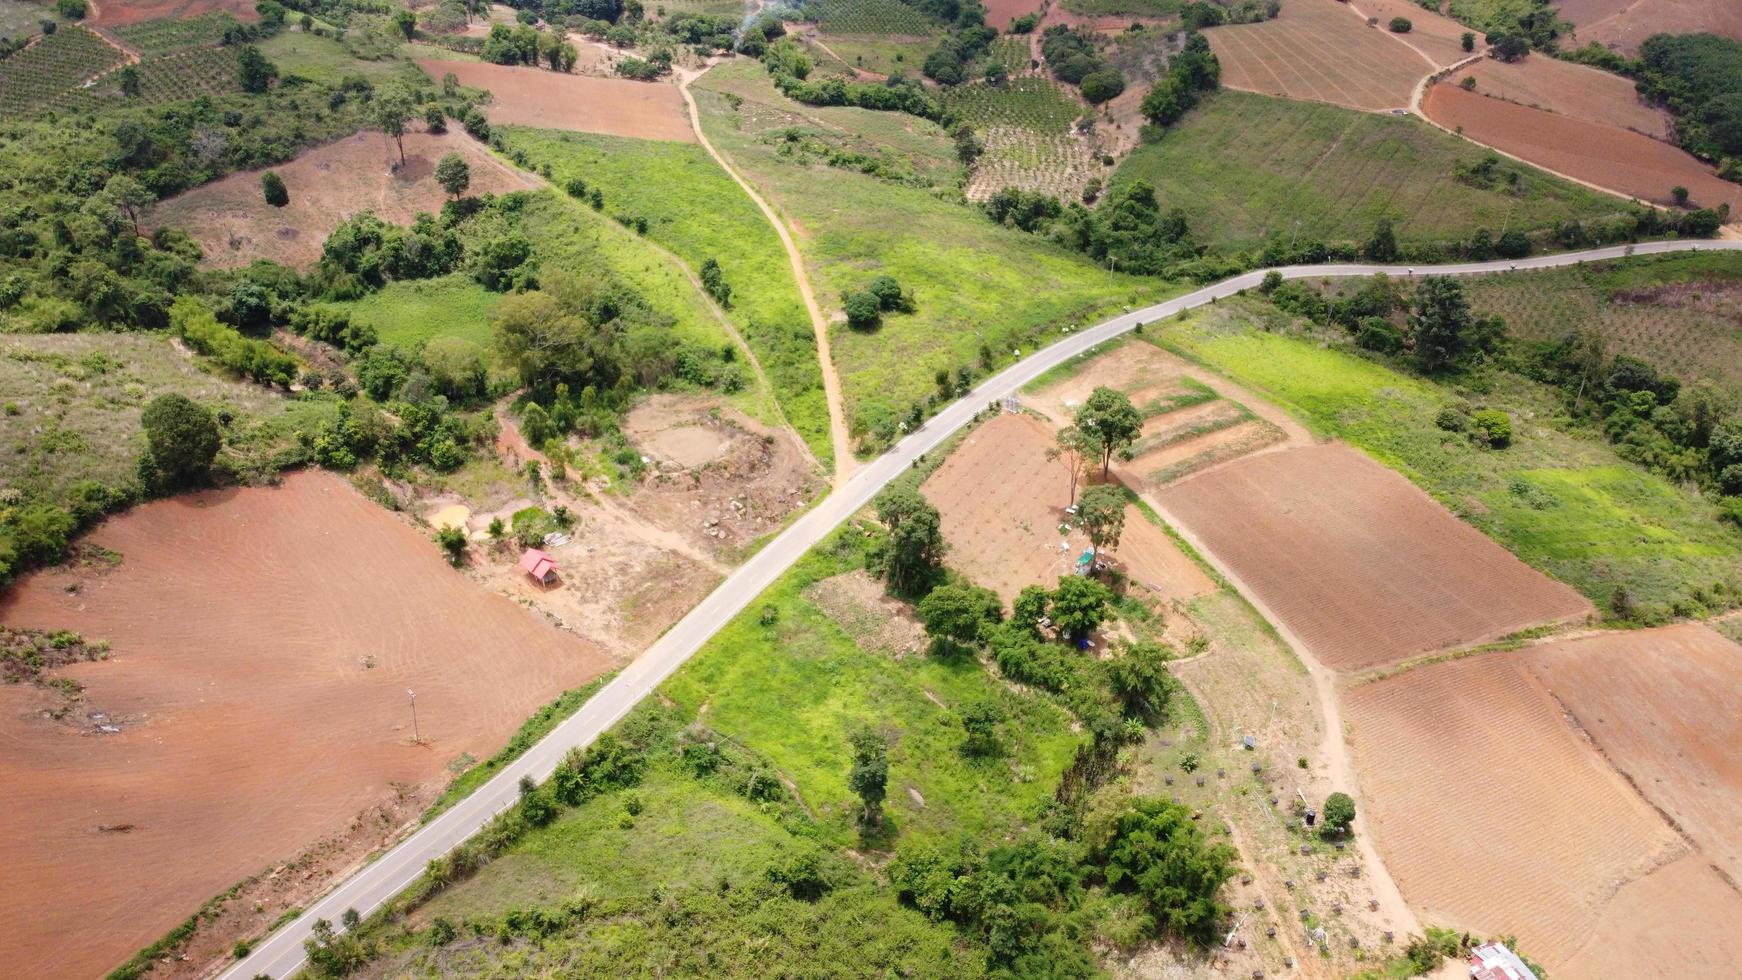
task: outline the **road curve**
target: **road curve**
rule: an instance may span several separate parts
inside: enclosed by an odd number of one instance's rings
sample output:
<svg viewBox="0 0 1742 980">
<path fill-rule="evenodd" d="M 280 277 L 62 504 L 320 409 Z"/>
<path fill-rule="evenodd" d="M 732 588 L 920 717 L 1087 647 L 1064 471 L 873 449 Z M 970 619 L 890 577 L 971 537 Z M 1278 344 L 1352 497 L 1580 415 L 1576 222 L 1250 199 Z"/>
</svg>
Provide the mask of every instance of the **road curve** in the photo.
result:
<svg viewBox="0 0 1742 980">
<path fill-rule="evenodd" d="M 260 975 L 283 979 L 297 972 L 306 961 L 303 944 L 317 918 L 338 924 L 347 908 L 366 916 L 410 885 L 432 860 L 445 854 L 477 832 L 495 814 L 517 803 L 519 781 L 527 775 L 542 783 L 571 749 L 585 746 L 616 723 L 811 548 L 922 456 L 970 421 L 975 413 L 1071 358 L 1134 328 L 1258 286 L 1268 270 L 1252 271 L 1076 332 L 991 376 L 876 459 L 863 466 L 820 503 L 762 548 L 571 717 L 468 797 L 365 866 L 220 974 L 221 980 L 245 980 Z M 1429 266 L 1338 264 L 1285 267 L 1278 270 L 1287 279 L 1395 275 L 1463 275 L 1560 267 L 1591 261 L 1683 251 L 1742 251 L 1742 241 L 1670 241 L 1611 247 L 1514 260 Z"/>
</svg>

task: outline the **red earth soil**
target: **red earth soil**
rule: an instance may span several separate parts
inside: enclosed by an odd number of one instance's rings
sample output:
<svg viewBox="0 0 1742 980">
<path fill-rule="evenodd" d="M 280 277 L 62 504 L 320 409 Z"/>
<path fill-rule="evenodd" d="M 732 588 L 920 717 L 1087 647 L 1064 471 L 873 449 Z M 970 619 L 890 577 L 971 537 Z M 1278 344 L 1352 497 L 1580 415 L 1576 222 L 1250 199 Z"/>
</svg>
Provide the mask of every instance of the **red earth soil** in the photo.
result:
<svg viewBox="0 0 1742 980">
<path fill-rule="evenodd" d="M 1540 678 L 1602 752 L 1654 806 L 1668 814 L 1733 881 L 1742 881 L 1742 782 L 1742 711 L 1742 648 L 1702 624 L 1692 623 L 1660 629 L 1609 633 L 1520 651 L 1521 662 Z"/>
<path fill-rule="evenodd" d="M 1432 87 L 1423 102 L 1423 112 L 1436 123 L 1543 168 L 1601 187 L 1658 204 L 1673 204 L 1672 187 L 1686 186 L 1693 206 L 1715 208 L 1727 202 L 1733 211 L 1742 215 L 1742 186 L 1718 178 L 1712 169 L 1680 149 L 1635 132 L 1519 105 L 1467 91 L 1445 82 Z"/>
<path fill-rule="evenodd" d="M 167 18 L 188 19 L 216 11 L 226 12 L 243 22 L 256 22 L 260 19 L 254 0 L 88 0 L 88 15 L 84 22 L 89 27 L 114 27 Z"/>
<path fill-rule="evenodd" d="M 1410 20 L 1413 28 L 1407 33 L 1398 34 L 1387 31 L 1391 39 L 1417 51 L 1424 60 L 1423 76 L 1433 67 L 1447 67 L 1469 57 L 1471 53 L 1462 50 L 1461 36 L 1472 29 L 1452 18 L 1426 10 L 1412 0 L 1352 0 L 1347 6 L 1363 18 L 1377 18 L 1382 30 L 1397 16 Z M 1474 42 L 1477 51 L 1484 50 L 1483 35 L 1478 31 Z"/>
<path fill-rule="evenodd" d="M 1516 934 L 1527 951 L 1556 977 L 1718 977 L 1711 964 L 1737 961 L 1742 898 L 1702 862 L 1689 862 L 1690 848 L 1571 725 L 1555 699 L 1512 655 L 1500 652 L 1430 665 L 1348 691 L 1345 710 L 1365 801 L 1354 830 L 1375 835 L 1398 886 L 1425 921 L 1489 935 Z M 1666 956 L 1640 973 L 1589 968 L 1621 948 L 1636 963 L 1635 943 L 1649 943 Z M 1697 906 L 1672 900 L 1678 889 L 1702 900 Z"/>
<path fill-rule="evenodd" d="M 1530 568 L 1477 530 L 1464 523 L 1400 475 L 1346 446 L 1331 444 L 1261 454 L 1241 459 L 1154 493 L 1161 504 L 1243 580 L 1267 609 L 1326 665 L 1337 670 L 1361 670 L 1432 651 L 1482 642 L 1537 624 L 1585 617 L 1592 607 L 1578 593 Z"/>
<path fill-rule="evenodd" d="M 488 89 L 494 98 L 486 113 L 491 122 L 652 139 L 695 142 L 685 104 L 676 84 L 665 82 L 643 82 L 563 73 L 480 62 L 425 60 L 417 63 L 435 79 L 451 72 L 466 86 Z"/>
<path fill-rule="evenodd" d="M 986 11 L 986 24 L 1000 31 L 1007 30 L 1012 20 L 1026 14 L 1039 12 L 1045 0 L 988 0 L 984 4 Z"/>
<path fill-rule="evenodd" d="M 1640 43 L 1654 33 L 1678 34 L 1708 32 L 1742 40 L 1742 4 L 1732 0 L 1562 0 L 1557 9 L 1559 18 L 1575 25 L 1570 40 L 1574 47 L 1595 42 L 1636 56 Z"/>
<path fill-rule="evenodd" d="M 1672 129 L 1669 114 L 1642 101 L 1633 82 L 1619 75 L 1554 58 L 1528 57 L 1511 64 L 1487 57 L 1461 69 L 1447 81 L 1458 86 L 1467 77 L 1475 77 L 1477 93 L 1598 124 L 1628 129 L 1659 139 L 1668 137 Z"/>
<path fill-rule="evenodd" d="M 1381 28 L 1371 28 L 1338 0 L 1289 0 L 1279 17 L 1258 24 L 1230 25 L 1204 31 L 1223 68 L 1222 81 L 1227 87 L 1256 93 L 1331 103 L 1375 112 L 1408 106 L 1418 81 L 1434 69 L 1422 55 L 1394 39 Z"/>
<path fill-rule="evenodd" d="M 332 833 L 402 785 L 439 784 L 462 753 L 485 759 L 542 703 L 601 674 L 609 662 L 597 649 L 447 568 L 427 536 L 371 503 L 330 473 L 289 474 L 281 487 L 212 491 L 151 503 L 102 524 L 90 539 L 124 556 L 113 570 L 57 569 L 29 576 L 0 599 L 0 621 L 18 628 L 68 629 L 113 643 L 112 659 L 57 671 L 86 685 L 71 722 L 42 717 L 50 693 L 30 687 L 0 687 L 0 782 L 8 794 L 0 822 L 0 972 L 11 978 L 98 976 L 162 935 L 217 892 Z M 406 689 L 416 690 L 422 745 L 415 745 Z M 101 735 L 89 713 L 101 712 L 122 731 Z"/>
<path fill-rule="evenodd" d="M 151 227 L 180 226 L 201 245 L 206 263 L 222 268 L 238 268 L 261 258 L 300 268 L 315 263 L 328 236 L 343 220 L 368 209 L 390 223 L 409 224 L 419 212 L 438 213 L 449 195 L 433 177 L 435 165 L 446 153 L 457 153 L 471 165 L 470 194 L 498 193 L 539 187 L 537 179 L 517 171 L 492 156 L 483 145 L 454 129 L 442 134 L 406 133 L 404 166 L 394 173 L 389 168 L 400 159 L 394 141 L 383 134 L 366 131 L 305 153 L 290 162 L 270 168 L 284 179 L 291 203 L 279 209 L 264 203 L 258 170 L 235 173 L 160 203 L 147 218 Z"/>
</svg>

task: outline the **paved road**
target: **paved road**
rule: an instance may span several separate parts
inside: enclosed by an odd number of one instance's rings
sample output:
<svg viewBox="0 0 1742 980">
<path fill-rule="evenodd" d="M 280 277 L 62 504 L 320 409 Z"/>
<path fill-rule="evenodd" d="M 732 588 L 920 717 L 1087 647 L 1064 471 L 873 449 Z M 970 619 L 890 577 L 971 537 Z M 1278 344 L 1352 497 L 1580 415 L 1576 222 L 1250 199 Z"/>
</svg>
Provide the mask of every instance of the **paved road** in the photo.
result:
<svg viewBox="0 0 1742 980">
<path fill-rule="evenodd" d="M 493 816 L 517 801 L 519 780 L 525 775 L 542 782 L 572 748 L 585 746 L 617 722 L 822 538 L 872 499 L 880 489 L 985 408 L 1076 355 L 1131 329 L 1257 286 L 1266 273 L 1256 270 L 1076 332 L 990 377 L 880 457 L 867 464 L 751 558 L 575 714 L 475 792 L 365 867 L 222 973 L 221 980 L 244 980 L 262 974 L 275 978 L 291 976 L 306 962 L 303 945 L 316 918 L 338 923 L 345 909 L 354 909 L 366 916 L 411 884 L 430 862 L 468 839 Z M 1574 265 L 1580 262 L 1677 251 L 1742 250 L 1742 241 L 1646 243 L 1507 261 L 1414 267 L 1349 264 L 1287 267 L 1279 270 L 1285 278 L 1309 278 L 1425 274 L 1460 275 Z"/>
</svg>

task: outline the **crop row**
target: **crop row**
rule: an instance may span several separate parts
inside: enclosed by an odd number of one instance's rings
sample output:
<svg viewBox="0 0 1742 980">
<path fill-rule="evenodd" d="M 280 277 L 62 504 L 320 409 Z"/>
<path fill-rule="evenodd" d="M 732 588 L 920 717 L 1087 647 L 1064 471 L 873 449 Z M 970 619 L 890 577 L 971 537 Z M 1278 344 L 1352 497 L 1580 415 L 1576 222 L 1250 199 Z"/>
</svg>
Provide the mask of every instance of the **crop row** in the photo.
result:
<svg viewBox="0 0 1742 980">
<path fill-rule="evenodd" d="M 217 43 L 236 21 L 228 12 L 214 11 L 187 20 L 161 19 L 113 28 L 113 32 L 122 42 L 146 55 L 167 53 L 187 48 Z"/>
<path fill-rule="evenodd" d="M 1010 79 L 1003 87 L 979 82 L 950 89 L 945 96 L 947 104 L 975 127 L 998 126 L 1021 128 L 1048 135 L 1066 135 L 1084 111 L 1083 106 L 1066 96 L 1057 83 L 1040 76 L 1024 76 Z"/>
<path fill-rule="evenodd" d="M 806 15 L 814 18 L 826 32 L 849 34 L 884 35 L 922 35 L 932 33 L 937 25 L 922 12 L 898 0 L 817 0 L 805 6 Z"/>
<path fill-rule="evenodd" d="M 125 59 L 122 53 L 87 29 L 73 25 L 43 37 L 34 45 L 0 62 L 0 114 L 32 112 L 47 107 L 70 93 L 76 92 L 90 79 L 117 65 Z"/>
</svg>

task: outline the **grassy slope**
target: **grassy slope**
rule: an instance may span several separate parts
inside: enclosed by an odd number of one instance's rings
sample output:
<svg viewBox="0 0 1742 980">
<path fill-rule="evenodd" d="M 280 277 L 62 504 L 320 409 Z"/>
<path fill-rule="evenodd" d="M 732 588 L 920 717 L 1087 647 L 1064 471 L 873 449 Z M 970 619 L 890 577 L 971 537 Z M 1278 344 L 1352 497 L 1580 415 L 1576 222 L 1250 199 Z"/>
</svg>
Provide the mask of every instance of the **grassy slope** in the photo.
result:
<svg viewBox="0 0 1742 980">
<path fill-rule="evenodd" d="M 285 30 L 259 44 L 262 53 L 279 68 L 282 75 L 297 74 L 327 85 L 337 86 L 346 75 L 361 75 L 378 84 L 402 73 L 414 79 L 422 72 L 409 62 L 397 60 L 366 61 L 358 59 L 337 40 L 295 30 Z"/>
<path fill-rule="evenodd" d="M 409 349 L 435 336 L 453 336 L 473 341 L 488 349 L 491 343 L 490 321 L 501 301 L 501 294 L 490 292 L 465 274 L 456 274 L 436 279 L 390 283 L 382 289 L 354 302 L 334 304 L 348 310 L 354 319 L 374 327 L 380 340 Z"/>
<path fill-rule="evenodd" d="M 1293 236 L 1298 219 L 1299 235 L 1330 241 L 1367 239 L 1381 216 L 1392 216 L 1401 239 L 1461 237 L 1483 227 L 1493 230 L 1546 228 L 1564 220 L 1614 214 L 1622 209 L 1618 201 L 1527 167 L 1521 196 L 1469 186 L 1452 178 L 1453 166 L 1482 158 L 1483 150 L 1415 120 L 1239 92 L 1221 92 L 1175 127 L 1158 143 L 1141 146 L 1115 171 L 1114 182 L 1142 179 L 1156 186 L 1164 207 L 1183 207 L 1200 237 L 1229 248 L 1259 245 L 1268 235 Z"/>
<path fill-rule="evenodd" d="M 1668 606 L 1716 583 L 1742 584 L 1742 535 L 1716 520 L 1712 505 L 1620 459 L 1598 434 L 1570 430 L 1557 423 L 1558 395 L 1547 388 L 1507 374 L 1497 375 L 1495 390 L 1478 402 L 1510 411 L 1518 424 L 1514 446 L 1500 452 L 1476 448 L 1468 439 L 1443 432 L 1433 423 L 1438 410 L 1456 399 L 1450 391 L 1343 352 L 1289 336 L 1250 329 L 1251 318 L 1227 306 L 1197 314 L 1154 335 L 1158 341 L 1267 393 L 1321 433 L 1343 438 L 1396 469 L 1527 562 L 1573 586 L 1603 606 L 1617 587 L 1627 587 L 1640 602 Z"/>
<path fill-rule="evenodd" d="M 835 315 L 842 290 L 863 288 L 877 274 L 890 273 L 916 295 L 917 313 L 890 315 L 879 330 L 858 333 L 839 323 L 831 330 L 833 354 L 845 387 L 849 422 L 856 435 L 890 428 L 915 403 L 934 391 L 933 374 L 976 363 L 982 342 L 1003 362 L 1015 348 L 1033 350 L 1041 339 L 1055 337 L 1060 326 L 1093 322 L 1098 313 L 1162 295 L 1165 286 L 1112 274 L 1033 237 L 992 225 L 976 210 L 941 199 L 937 194 L 818 164 L 799 166 L 780 154 L 774 141 L 759 138 L 788 126 L 903 129 L 906 146 L 937 128 L 902 117 L 841 108 L 820 114 L 777 95 L 756 63 L 735 61 L 713 69 L 696 84 L 707 135 L 795 225 L 821 302 Z M 745 100 L 736 111 L 718 92 L 729 92 Z"/>
<path fill-rule="evenodd" d="M 523 149 L 535 165 L 549 164 L 558 187 L 574 176 L 603 191 L 606 215 L 638 215 L 649 220 L 648 237 L 673 251 L 695 271 L 709 258 L 717 260 L 734 293 L 727 313 L 761 360 L 788 418 L 821 460 L 831 459 L 827 412 L 813 334 L 789 264 L 778 238 L 752 201 L 698 145 L 501 126 L 510 149 Z"/>
</svg>

